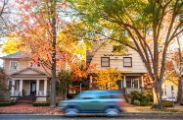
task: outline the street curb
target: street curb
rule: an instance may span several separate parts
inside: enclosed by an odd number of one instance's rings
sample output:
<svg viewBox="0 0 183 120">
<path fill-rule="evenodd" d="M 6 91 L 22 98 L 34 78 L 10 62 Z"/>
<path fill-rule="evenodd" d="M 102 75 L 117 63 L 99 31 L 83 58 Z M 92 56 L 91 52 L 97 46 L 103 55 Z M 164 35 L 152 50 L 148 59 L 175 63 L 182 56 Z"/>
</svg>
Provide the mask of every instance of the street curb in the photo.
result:
<svg viewBox="0 0 183 120">
<path fill-rule="evenodd" d="M 125 116 L 129 116 L 129 117 L 133 116 L 133 117 L 142 115 L 155 116 L 163 116 L 161 115 L 166 116 L 178 116 L 176 115 L 181 116 L 183 117 L 183 113 L 181 112 L 171 113 L 173 112 L 164 112 L 158 113 L 154 112 L 150 113 L 150 112 L 145 113 L 143 112 L 144 113 L 136 112 L 131 112 L 129 113 L 123 113 L 119 116 L 123 116 L 121 117 Z M 0 115 L 36 115 L 51 116 L 65 116 L 62 114 L 50 114 L 36 113 L 0 113 Z"/>
<path fill-rule="evenodd" d="M 11 112 L 10 113 L 6 112 L 7 113 L 0 112 L 0 115 L 4 114 L 8 115 L 7 114 L 11 115 L 12 113 L 12 115 L 15 114 L 19 114 L 22 115 L 20 114 L 29 115 L 34 115 L 38 114 L 39 116 L 39 113 L 23 113 Z"/>
</svg>

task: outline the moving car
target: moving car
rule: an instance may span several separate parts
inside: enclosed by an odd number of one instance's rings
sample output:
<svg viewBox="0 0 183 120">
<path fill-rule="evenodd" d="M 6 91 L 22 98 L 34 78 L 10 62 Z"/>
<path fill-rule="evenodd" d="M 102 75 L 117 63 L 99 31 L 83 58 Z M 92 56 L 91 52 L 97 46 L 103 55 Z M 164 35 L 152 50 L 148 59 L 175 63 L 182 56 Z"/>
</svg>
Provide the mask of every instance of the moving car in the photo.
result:
<svg viewBox="0 0 183 120">
<path fill-rule="evenodd" d="M 119 116 L 122 111 L 123 111 L 122 108 L 125 101 L 122 96 L 122 95 L 121 91 L 107 90 L 87 90 L 89 91 L 84 91 L 79 93 L 76 97 L 70 100 L 61 101 L 59 104 L 59 108 L 63 111 L 66 116 L 76 116 L 80 114 L 104 114 L 108 116 Z"/>
</svg>

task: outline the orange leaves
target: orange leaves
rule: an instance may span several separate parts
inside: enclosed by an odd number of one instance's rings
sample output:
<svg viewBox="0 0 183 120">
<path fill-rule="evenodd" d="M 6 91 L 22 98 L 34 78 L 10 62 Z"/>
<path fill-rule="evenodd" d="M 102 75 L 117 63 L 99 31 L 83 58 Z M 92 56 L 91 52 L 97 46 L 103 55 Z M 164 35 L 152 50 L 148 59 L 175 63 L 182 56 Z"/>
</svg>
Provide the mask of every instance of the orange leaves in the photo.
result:
<svg viewBox="0 0 183 120">
<path fill-rule="evenodd" d="M 117 82 L 117 81 L 122 79 L 122 73 L 119 71 L 115 69 L 111 68 L 108 68 L 104 70 L 95 70 L 93 80 L 94 78 L 93 84 L 94 82 L 94 86 L 95 86 L 99 89 L 110 89 L 114 90 L 118 89 Z"/>
<path fill-rule="evenodd" d="M 70 64 L 71 65 L 72 75 L 72 79 L 75 80 L 80 80 L 82 78 L 87 78 L 88 74 L 87 69 L 87 67 L 84 61 L 76 61 Z"/>
<path fill-rule="evenodd" d="M 148 74 L 145 74 L 143 77 L 144 83 L 144 87 L 147 88 L 152 88 L 153 86 L 153 82 Z"/>
</svg>

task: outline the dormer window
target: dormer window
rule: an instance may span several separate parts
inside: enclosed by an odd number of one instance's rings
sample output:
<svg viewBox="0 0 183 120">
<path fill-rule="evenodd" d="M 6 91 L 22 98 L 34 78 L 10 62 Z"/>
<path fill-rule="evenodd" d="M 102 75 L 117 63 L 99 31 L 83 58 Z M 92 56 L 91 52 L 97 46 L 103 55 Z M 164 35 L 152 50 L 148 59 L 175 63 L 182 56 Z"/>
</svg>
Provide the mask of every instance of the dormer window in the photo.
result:
<svg viewBox="0 0 183 120">
<path fill-rule="evenodd" d="M 10 66 L 10 70 L 15 71 L 18 69 L 18 62 L 16 61 L 11 61 Z"/>
<path fill-rule="evenodd" d="M 101 57 L 101 67 L 110 67 L 110 58 L 108 57 Z"/>
<path fill-rule="evenodd" d="M 123 67 L 132 67 L 132 57 L 123 57 Z"/>
</svg>

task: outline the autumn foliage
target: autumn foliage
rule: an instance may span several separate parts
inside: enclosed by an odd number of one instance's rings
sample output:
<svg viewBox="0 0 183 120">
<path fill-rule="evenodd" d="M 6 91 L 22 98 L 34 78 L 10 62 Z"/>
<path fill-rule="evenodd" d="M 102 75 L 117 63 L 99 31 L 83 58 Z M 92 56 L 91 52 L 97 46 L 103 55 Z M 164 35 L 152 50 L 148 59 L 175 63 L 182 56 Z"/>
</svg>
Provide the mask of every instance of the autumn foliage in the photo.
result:
<svg viewBox="0 0 183 120">
<path fill-rule="evenodd" d="M 112 68 L 106 68 L 108 69 L 100 70 L 96 70 L 94 71 L 93 80 L 93 86 L 99 89 L 103 89 L 101 90 L 105 89 L 116 90 L 118 89 L 117 81 L 122 79 L 122 75 L 121 72 L 116 69 Z"/>
</svg>

